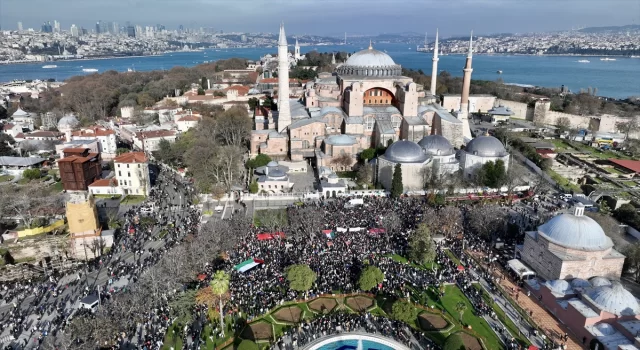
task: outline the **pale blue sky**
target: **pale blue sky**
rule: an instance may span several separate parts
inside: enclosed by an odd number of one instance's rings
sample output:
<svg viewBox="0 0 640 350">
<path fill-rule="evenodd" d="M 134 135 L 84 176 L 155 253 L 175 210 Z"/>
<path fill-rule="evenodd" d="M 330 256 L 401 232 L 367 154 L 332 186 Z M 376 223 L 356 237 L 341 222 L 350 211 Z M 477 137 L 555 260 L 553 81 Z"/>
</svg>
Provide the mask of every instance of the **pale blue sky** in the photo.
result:
<svg viewBox="0 0 640 350">
<path fill-rule="evenodd" d="M 473 28 L 478 35 L 505 32 L 515 33 L 569 29 L 578 26 L 598 26 L 632 24 L 640 24 L 640 0 L 399 0 L 162 0 L 0 0 L 0 24 L 3 29 L 16 29 L 18 21 L 22 21 L 24 28 L 32 27 L 38 30 L 44 21 L 59 20 L 63 29 L 68 29 L 72 23 L 92 30 L 97 20 L 116 21 L 123 25 L 127 20 L 140 25 L 163 24 L 169 29 L 174 29 L 180 24 L 191 28 L 210 27 L 227 31 L 276 32 L 280 21 L 284 21 L 289 35 L 309 34 L 334 35 L 345 32 L 357 34 L 368 34 L 433 31 L 438 26 L 443 36 L 465 35 Z"/>
</svg>

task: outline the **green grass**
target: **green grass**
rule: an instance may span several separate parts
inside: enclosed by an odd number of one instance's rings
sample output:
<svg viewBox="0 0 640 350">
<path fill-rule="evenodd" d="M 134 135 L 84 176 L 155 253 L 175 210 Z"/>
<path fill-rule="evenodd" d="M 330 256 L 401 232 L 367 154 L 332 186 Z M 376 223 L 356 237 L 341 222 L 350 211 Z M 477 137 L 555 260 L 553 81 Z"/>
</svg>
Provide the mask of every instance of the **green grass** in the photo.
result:
<svg viewBox="0 0 640 350">
<path fill-rule="evenodd" d="M 96 198 L 109 199 L 113 198 L 115 199 L 119 199 L 123 196 L 120 194 L 95 194 L 94 197 Z"/>
<path fill-rule="evenodd" d="M 52 191 L 56 192 L 60 192 L 63 191 L 63 183 L 60 181 L 57 182 L 51 186 Z"/>
<path fill-rule="evenodd" d="M 168 330 L 165 336 L 164 342 L 161 350 L 179 349 L 183 349 L 182 336 L 181 337 L 182 331 L 177 323 L 174 323 Z M 175 330 L 175 336 L 173 335 Z"/>
<path fill-rule="evenodd" d="M 266 226 L 267 227 L 277 226 L 282 227 L 288 225 L 288 218 L 287 214 L 286 209 L 274 209 L 256 210 L 254 214 L 254 225 L 258 227 Z"/>
<path fill-rule="evenodd" d="M 624 175 L 624 173 L 613 167 L 605 167 L 601 168 L 603 169 L 607 172 L 611 174 L 618 175 Z"/>
<path fill-rule="evenodd" d="M 633 181 L 623 181 L 623 184 L 627 185 L 625 186 L 633 187 L 637 186 L 637 183 Z"/>
<path fill-rule="evenodd" d="M 450 257 L 452 261 L 458 265 L 462 265 L 462 264 L 458 258 L 449 250 L 447 248 L 446 253 L 449 257 Z"/>
<path fill-rule="evenodd" d="M 528 340 L 525 336 L 520 334 L 520 332 L 518 328 L 505 313 L 502 308 L 497 305 L 493 301 L 489 295 L 482 287 L 479 283 L 474 283 L 473 286 L 483 294 L 483 298 L 487 304 L 491 306 L 500 321 L 504 324 L 511 334 L 511 335 L 515 337 L 518 342 L 526 348 L 530 344 Z"/>
<path fill-rule="evenodd" d="M 407 258 L 404 257 L 397 254 L 392 254 L 394 255 L 388 255 L 391 259 L 397 262 L 402 264 L 406 264 L 408 263 L 413 267 L 421 269 L 425 269 L 432 270 L 435 268 L 439 268 L 439 266 L 436 262 L 426 263 L 422 265 L 418 265 L 412 262 L 409 262 Z"/>
<path fill-rule="evenodd" d="M 211 210 L 206 210 L 201 213 L 204 215 L 209 216 L 213 215 L 213 211 Z"/>
<path fill-rule="evenodd" d="M 5 182 L 10 181 L 14 179 L 14 177 L 10 175 L 0 175 L 0 182 Z"/>
<path fill-rule="evenodd" d="M 134 205 L 142 203 L 146 198 L 145 196 L 139 196 L 131 195 L 127 195 L 121 202 L 121 204 L 126 205 Z"/>
<path fill-rule="evenodd" d="M 551 169 L 548 169 L 544 171 L 555 181 L 566 190 L 568 191 L 572 191 L 576 193 L 582 193 L 582 191 L 579 186 L 570 182 L 565 178 Z"/>
<path fill-rule="evenodd" d="M 488 349 L 501 349 L 502 347 L 501 343 L 491 328 L 486 322 L 485 320 L 475 315 L 473 307 L 468 299 L 467 299 L 459 288 L 453 285 L 445 287 L 445 294 L 440 301 L 442 305 L 449 315 L 458 322 L 460 322 L 460 316 L 456 309 L 456 305 L 460 302 L 466 303 L 466 309 L 462 315 L 462 324 L 471 326 L 472 330 L 482 337 Z"/>
<path fill-rule="evenodd" d="M 357 171 L 343 171 L 341 172 L 336 172 L 336 175 L 341 178 L 352 178 L 350 179 L 356 178 Z"/>
<path fill-rule="evenodd" d="M 569 149 L 570 147 L 561 139 L 554 139 L 552 140 L 546 140 L 544 141 L 549 141 L 555 146 L 556 150 L 556 151 L 560 151 Z"/>
</svg>

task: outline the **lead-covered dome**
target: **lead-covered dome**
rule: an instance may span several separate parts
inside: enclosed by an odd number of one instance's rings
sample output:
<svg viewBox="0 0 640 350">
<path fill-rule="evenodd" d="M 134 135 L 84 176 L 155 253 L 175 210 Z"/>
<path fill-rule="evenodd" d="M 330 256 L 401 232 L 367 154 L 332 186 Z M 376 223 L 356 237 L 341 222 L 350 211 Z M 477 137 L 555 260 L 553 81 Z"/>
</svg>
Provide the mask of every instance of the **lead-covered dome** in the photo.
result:
<svg viewBox="0 0 640 350">
<path fill-rule="evenodd" d="M 390 161 L 397 163 L 422 163 L 426 161 L 429 157 L 424 152 L 422 148 L 417 144 L 413 142 L 405 140 L 401 140 L 393 143 L 389 146 L 384 154 L 384 158 Z"/>
<path fill-rule="evenodd" d="M 538 227 L 539 233 L 545 238 L 551 242 L 567 248 L 588 251 L 599 251 L 614 247 L 610 238 L 606 236 L 600 225 L 594 220 L 587 216 L 581 215 L 565 214 L 561 214 L 556 216 L 544 224 Z"/>
<path fill-rule="evenodd" d="M 640 306 L 637 299 L 618 282 L 614 282 L 611 286 L 600 286 L 591 291 L 588 295 L 591 300 L 600 308 L 603 310 L 616 315 L 636 315 L 640 313 Z"/>
<path fill-rule="evenodd" d="M 605 286 L 609 286 L 611 285 L 611 281 L 608 279 L 604 277 L 598 276 L 594 277 L 593 276 L 590 280 L 591 285 L 595 287 Z"/>
<path fill-rule="evenodd" d="M 58 122 L 57 127 L 59 131 L 71 130 L 78 126 L 79 122 L 77 118 L 74 115 L 70 114 L 61 118 Z"/>
<path fill-rule="evenodd" d="M 350 56 L 344 64 L 337 69 L 337 73 L 340 75 L 375 76 L 397 76 L 401 75 L 401 66 L 395 63 L 389 55 L 381 51 L 375 50 L 370 46 L 368 49 L 357 52 Z"/>
<path fill-rule="evenodd" d="M 450 142 L 444 137 L 440 135 L 429 135 L 421 139 L 417 144 L 422 147 L 427 154 L 438 156 L 444 156 L 451 155 L 455 153 L 454 149 Z"/>
<path fill-rule="evenodd" d="M 557 279 L 559 280 L 554 280 L 548 281 L 544 283 L 551 291 L 555 293 L 564 295 L 566 294 L 570 294 L 574 293 L 569 283 L 565 280 Z"/>
<path fill-rule="evenodd" d="M 472 140 L 467 144 L 465 148 L 465 152 L 469 154 L 485 157 L 503 157 L 508 154 L 503 144 L 496 138 L 492 136 L 478 136 Z"/>
<path fill-rule="evenodd" d="M 353 137 L 349 135 L 343 134 L 339 134 L 341 135 L 332 135 L 325 139 L 325 143 L 332 145 L 339 146 L 344 146 L 353 145 L 357 143 L 356 139 Z"/>
</svg>

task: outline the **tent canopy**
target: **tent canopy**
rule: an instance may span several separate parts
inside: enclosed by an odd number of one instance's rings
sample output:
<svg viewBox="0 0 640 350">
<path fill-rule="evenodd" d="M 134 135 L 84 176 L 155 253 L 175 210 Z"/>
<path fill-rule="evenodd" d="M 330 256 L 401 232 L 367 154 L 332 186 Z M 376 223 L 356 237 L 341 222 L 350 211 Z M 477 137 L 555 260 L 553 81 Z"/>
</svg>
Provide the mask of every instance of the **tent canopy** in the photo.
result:
<svg viewBox="0 0 640 350">
<path fill-rule="evenodd" d="M 537 274 L 533 270 L 524 264 L 521 260 L 517 259 L 512 259 L 507 262 L 508 265 L 510 269 L 516 273 L 520 277 L 530 276 L 534 276 Z"/>
</svg>

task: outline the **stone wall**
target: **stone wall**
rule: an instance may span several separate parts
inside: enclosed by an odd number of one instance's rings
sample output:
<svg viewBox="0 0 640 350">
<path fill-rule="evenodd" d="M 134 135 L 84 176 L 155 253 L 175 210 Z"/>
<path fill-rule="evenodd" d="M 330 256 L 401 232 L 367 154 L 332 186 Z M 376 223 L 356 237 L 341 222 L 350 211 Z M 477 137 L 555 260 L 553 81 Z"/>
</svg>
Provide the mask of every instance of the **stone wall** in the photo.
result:
<svg viewBox="0 0 640 350">
<path fill-rule="evenodd" d="M 520 119 L 531 120 L 533 115 L 531 110 L 531 114 L 529 113 L 529 109 L 526 103 L 517 102 L 515 101 L 497 99 L 495 104 L 498 106 L 504 106 L 510 108 L 514 114 L 512 118 Z"/>
</svg>

